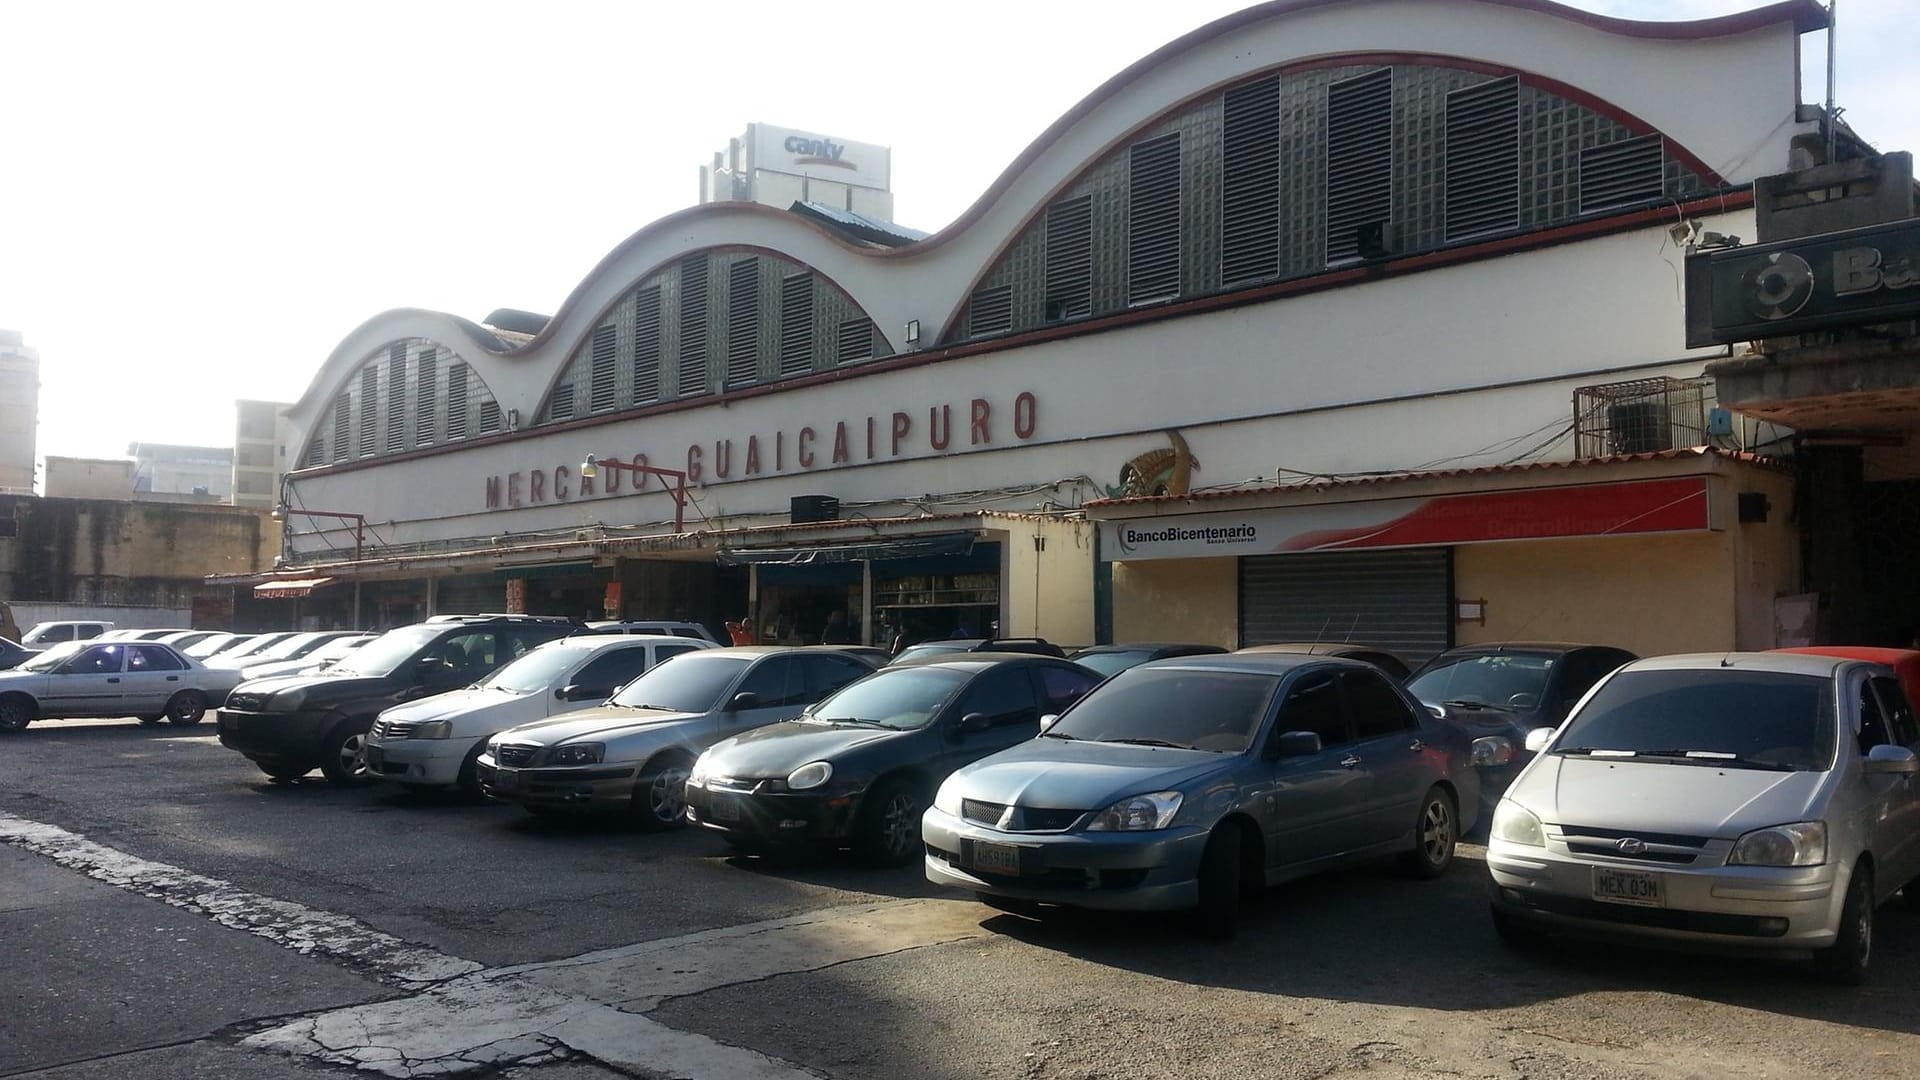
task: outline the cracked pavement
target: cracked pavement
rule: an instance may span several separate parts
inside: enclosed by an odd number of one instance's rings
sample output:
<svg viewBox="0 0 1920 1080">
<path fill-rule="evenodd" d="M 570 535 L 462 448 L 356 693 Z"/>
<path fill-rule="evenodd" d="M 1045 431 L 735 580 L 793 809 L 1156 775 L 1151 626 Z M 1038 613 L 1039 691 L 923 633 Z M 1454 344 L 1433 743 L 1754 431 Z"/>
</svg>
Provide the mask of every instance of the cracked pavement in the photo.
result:
<svg viewBox="0 0 1920 1080">
<path fill-rule="evenodd" d="M 491 1075 L 536 1080 L 678 1077 L 757 1080 L 950 1078 L 1318 1077 L 1645 1080 L 1710 1077 L 1912 1077 L 1920 1052 L 1920 915 L 1895 906 L 1882 911 L 1874 982 L 1852 991 L 1825 987 L 1788 964 L 1584 946 L 1518 954 L 1500 947 L 1485 920 L 1483 870 L 1469 855 L 1442 881 L 1412 884 L 1372 870 L 1311 879 L 1274 892 L 1249 910 L 1243 936 L 1226 947 L 1193 940 L 1168 918 L 1092 916 L 1031 922 L 938 893 L 911 868 L 877 873 L 840 859 L 774 864 L 733 858 L 703 834 L 646 835 L 617 825 L 553 826 L 504 807 L 306 784 L 272 786 L 205 733 L 96 722 L 41 723 L 0 743 L 0 1076 L 107 1078 Z"/>
</svg>

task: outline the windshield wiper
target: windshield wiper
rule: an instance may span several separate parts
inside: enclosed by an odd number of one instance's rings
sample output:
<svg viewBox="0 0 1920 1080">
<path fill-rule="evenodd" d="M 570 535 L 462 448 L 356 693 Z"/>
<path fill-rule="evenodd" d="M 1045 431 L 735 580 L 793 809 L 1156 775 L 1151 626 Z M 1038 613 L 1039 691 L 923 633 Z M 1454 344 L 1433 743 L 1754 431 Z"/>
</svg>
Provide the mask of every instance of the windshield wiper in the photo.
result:
<svg viewBox="0 0 1920 1080">
<path fill-rule="evenodd" d="M 1194 746 L 1156 739 L 1144 738 L 1129 738 L 1102 740 L 1113 743 L 1193 750 Z"/>
<path fill-rule="evenodd" d="M 867 726 L 886 727 L 891 726 L 880 721 L 871 719 L 854 717 L 821 717 L 816 715 L 810 719 L 827 724 L 847 724 Z"/>
<path fill-rule="evenodd" d="M 1076 737 L 1068 733 L 1052 731 L 1042 732 L 1041 737 L 1059 739 L 1065 741 L 1076 741 Z"/>
<path fill-rule="evenodd" d="M 1480 709 L 1488 707 L 1488 702 L 1472 699 L 1453 699 L 1444 701 L 1443 705 L 1471 709 Z"/>
</svg>

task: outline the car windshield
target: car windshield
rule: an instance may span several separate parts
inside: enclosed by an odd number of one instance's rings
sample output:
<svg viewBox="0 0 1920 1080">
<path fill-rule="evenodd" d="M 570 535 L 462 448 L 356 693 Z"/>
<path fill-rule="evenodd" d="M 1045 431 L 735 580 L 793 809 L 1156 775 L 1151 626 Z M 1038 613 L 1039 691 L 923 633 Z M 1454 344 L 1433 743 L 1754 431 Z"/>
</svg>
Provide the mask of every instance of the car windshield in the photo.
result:
<svg viewBox="0 0 1920 1080">
<path fill-rule="evenodd" d="M 1779 769 L 1785 771 L 1820 771 L 1832 768 L 1836 741 L 1831 682 L 1822 676 L 1734 669 L 1634 670 L 1615 675 L 1572 717 L 1552 747 L 1555 754 L 1639 759 L 1686 764 Z"/>
<path fill-rule="evenodd" d="M 330 638 L 327 634 L 319 632 L 294 634 L 258 652 L 249 654 L 256 658 L 272 660 L 293 659 L 304 656 Z"/>
<path fill-rule="evenodd" d="M 1448 704 L 1510 708 L 1532 708 L 1541 702 L 1555 657 L 1536 653 L 1498 653 L 1466 655 L 1443 659 L 1421 672 L 1407 684 L 1407 689 L 1423 702 L 1431 705 Z"/>
<path fill-rule="evenodd" d="M 211 656 L 218 651 L 237 642 L 236 635 L 221 633 L 217 633 L 194 644 L 182 651 L 193 657 L 203 659 Z"/>
<path fill-rule="evenodd" d="M 221 655 L 230 659 L 252 656 L 256 656 L 293 634 L 285 632 L 260 635 L 253 640 L 239 645 Z"/>
<path fill-rule="evenodd" d="M 71 641 L 55 645 L 31 658 L 19 665 L 19 670 L 28 671 L 46 671 L 56 667 L 89 642 Z"/>
<path fill-rule="evenodd" d="M 326 672 L 379 677 L 390 675 L 420 650 L 436 639 L 447 628 L 440 626 L 415 626 L 393 630 L 368 643 L 333 665 Z"/>
<path fill-rule="evenodd" d="M 481 682 L 481 686 L 517 693 L 545 692 L 558 679 L 594 652 L 573 647 L 557 647 L 541 646 L 514 660 Z"/>
<path fill-rule="evenodd" d="M 354 651 L 373 638 L 363 636 L 350 636 L 329 641 L 313 652 L 307 658 L 318 661 L 327 661 L 336 660 Z"/>
<path fill-rule="evenodd" d="M 1151 659 L 1151 654 L 1144 651 L 1113 651 L 1100 653 L 1084 654 L 1073 658 L 1073 662 L 1105 676 L 1110 676 Z"/>
<path fill-rule="evenodd" d="M 927 725 L 968 680 L 964 672 L 929 668 L 907 668 L 880 672 L 849 685 L 809 710 L 808 718 L 817 722 L 864 723 L 902 730 L 916 729 Z"/>
<path fill-rule="evenodd" d="M 637 708 L 650 708 L 677 712 L 700 713 L 710 712 L 718 706 L 720 696 L 750 661 L 750 657 L 735 655 L 702 655 L 698 652 L 685 654 L 651 669 L 609 699 L 609 704 Z"/>
<path fill-rule="evenodd" d="M 925 644 L 908 647 L 895 656 L 893 662 L 897 663 L 908 660 L 929 656 L 962 653 L 968 651 L 969 646 L 945 644 Z"/>
<path fill-rule="evenodd" d="M 1166 746 L 1226 753 L 1242 753 L 1253 743 L 1280 680 L 1277 676 L 1241 672 L 1184 670 L 1179 668 L 1135 667 L 1118 673 L 1079 701 L 1044 733 L 1046 737 Z"/>
</svg>

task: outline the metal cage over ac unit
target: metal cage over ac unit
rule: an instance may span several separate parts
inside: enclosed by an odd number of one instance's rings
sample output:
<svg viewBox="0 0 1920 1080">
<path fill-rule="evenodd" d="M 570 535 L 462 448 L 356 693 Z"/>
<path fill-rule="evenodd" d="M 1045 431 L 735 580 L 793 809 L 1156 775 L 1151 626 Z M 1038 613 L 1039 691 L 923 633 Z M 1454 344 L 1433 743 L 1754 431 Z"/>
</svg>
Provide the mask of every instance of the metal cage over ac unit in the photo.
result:
<svg viewBox="0 0 1920 1080">
<path fill-rule="evenodd" d="M 1706 393 L 1704 381 L 1663 377 L 1588 386 L 1574 390 L 1576 455 L 1583 458 L 1642 453 L 1703 445 L 1705 441 Z"/>
</svg>

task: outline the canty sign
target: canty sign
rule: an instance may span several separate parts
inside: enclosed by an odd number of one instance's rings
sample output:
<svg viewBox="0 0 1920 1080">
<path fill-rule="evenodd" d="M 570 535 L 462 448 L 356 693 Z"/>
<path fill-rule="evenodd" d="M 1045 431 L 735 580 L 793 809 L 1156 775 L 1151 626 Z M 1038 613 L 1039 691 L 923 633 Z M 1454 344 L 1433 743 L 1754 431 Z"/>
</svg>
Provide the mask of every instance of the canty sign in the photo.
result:
<svg viewBox="0 0 1920 1080">
<path fill-rule="evenodd" d="M 1881 323 L 1920 315 L 1920 219 L 1756 246 L 1725 249 L 1689 255 L 1687 262 L 1687 345 L 1693 347 L 1754 340 L 1845 326 Z"/>
</svg>

